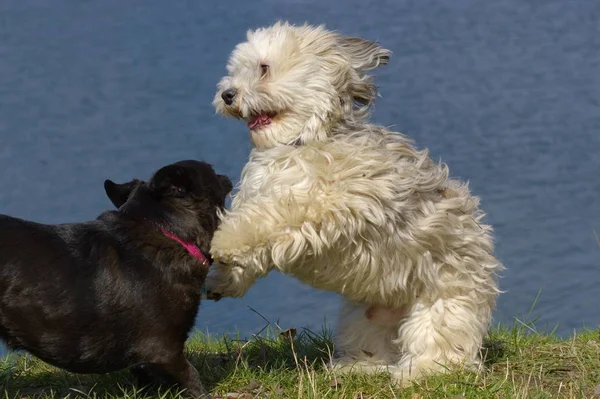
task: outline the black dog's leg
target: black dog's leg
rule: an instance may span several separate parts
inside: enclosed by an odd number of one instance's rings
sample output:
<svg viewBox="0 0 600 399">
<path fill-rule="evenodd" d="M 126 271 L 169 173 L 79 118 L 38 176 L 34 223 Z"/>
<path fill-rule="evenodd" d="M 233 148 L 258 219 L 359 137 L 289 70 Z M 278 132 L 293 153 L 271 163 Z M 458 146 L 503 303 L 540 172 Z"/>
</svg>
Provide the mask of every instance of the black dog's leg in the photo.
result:
<svg viewBox="0 0 600 399">
<path fill-rule="evenodd" d="M 165 373 L 178 383 L 181 388 L 186 390 L 186 393 L 192 397 L 209 399 L 210 395 L 201 382 L 198 372 L 192 364 L 186 359 L 183 354 L 176 357 L 169 362 L 155 365 L 157 368 Z"/>
<path fill-rule="evenodd" d="M 161 382 L 153 366 L 148 364 L 144 364 L 136 366 L 130 368 L 130 372 L 136 379 L 137 386 L 141 388 L 158 386 Z"/>
</svg>

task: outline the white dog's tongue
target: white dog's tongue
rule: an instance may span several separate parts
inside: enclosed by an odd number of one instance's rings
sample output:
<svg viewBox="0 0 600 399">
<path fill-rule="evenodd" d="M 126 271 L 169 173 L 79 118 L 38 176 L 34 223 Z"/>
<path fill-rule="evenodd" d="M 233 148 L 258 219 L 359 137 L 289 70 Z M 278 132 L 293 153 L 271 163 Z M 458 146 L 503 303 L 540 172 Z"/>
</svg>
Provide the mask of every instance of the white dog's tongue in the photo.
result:
<svg viewBox="0 0 600 399">
<path fill-rule="evenodd" d="M 267 125 L 271 123 L 271 119 L 266 113 L 262 113 L 256 118 L 248 122 L 248 128 L 253 129 L 259 126 Z"/>
</svg>

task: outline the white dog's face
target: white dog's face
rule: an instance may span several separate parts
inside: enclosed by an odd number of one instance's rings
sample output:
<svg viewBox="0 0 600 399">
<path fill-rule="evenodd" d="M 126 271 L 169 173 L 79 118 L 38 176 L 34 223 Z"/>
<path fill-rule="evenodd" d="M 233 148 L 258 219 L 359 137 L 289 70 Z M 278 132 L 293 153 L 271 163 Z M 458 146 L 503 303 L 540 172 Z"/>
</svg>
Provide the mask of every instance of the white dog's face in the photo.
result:
<svg viewBox="0 0 600 399">
<path fill-rule="evenodd" d="M 358 38 L 350 38 L 327 30 L 323 27 L 295 26 L 279 22 L 272 26 L 248 32 L 247 41 L 239 44 L 234 50 L 227 65 L 228 75 L 221 80 L 213 103 L 219 113 L 245 120 L 250 130 L 251 138 L 255 146 L 262 149 L 284 144 L 304 143 L 314 140 L 321 140 L 328 136 L 333 126 L 345 120 L 352 121 L 365 115 L 368 106 L 377 94 L 376 88 L 366 72 L 388 61 L 390 52 L 375 43 Z"/>
</svg>

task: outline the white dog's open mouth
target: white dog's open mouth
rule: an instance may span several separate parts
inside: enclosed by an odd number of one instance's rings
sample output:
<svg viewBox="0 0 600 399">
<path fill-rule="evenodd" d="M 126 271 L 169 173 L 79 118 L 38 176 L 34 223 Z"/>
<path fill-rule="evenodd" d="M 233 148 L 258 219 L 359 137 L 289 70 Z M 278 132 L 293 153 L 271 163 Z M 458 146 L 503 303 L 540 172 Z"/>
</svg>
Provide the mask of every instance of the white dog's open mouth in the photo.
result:
<svg viewBox="0 0 600 399">
<path fill-rule="evenodd" d="M 254 130 L 263 126 L 269 125 L 272 123 L 272 119 L 278 114 L 274 112 L 261 112 L 260 114 L 251 116 L 248 120 L 247 124 L 250 130 Z"/>
</svg>

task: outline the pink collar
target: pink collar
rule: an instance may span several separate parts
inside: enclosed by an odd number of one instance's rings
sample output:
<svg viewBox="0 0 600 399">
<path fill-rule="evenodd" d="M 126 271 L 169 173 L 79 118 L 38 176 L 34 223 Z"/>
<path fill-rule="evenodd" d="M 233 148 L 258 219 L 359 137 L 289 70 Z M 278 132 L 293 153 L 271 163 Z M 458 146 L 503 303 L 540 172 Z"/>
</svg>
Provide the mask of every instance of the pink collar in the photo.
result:
<svg viewBox="0 0 600 399">
<path fill-rule="evenodd" d="M 174 234 L 162 227 L 160 228 L 164 235 L 176 241 L 180 244 L 187 250 L 190 255 L 200 261 L 204 265 L 209 266 L 210 262 L 198 247 L 198 246 L 191 242 L 187 242 L 183 240 Z"/>
</svg>

